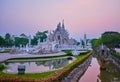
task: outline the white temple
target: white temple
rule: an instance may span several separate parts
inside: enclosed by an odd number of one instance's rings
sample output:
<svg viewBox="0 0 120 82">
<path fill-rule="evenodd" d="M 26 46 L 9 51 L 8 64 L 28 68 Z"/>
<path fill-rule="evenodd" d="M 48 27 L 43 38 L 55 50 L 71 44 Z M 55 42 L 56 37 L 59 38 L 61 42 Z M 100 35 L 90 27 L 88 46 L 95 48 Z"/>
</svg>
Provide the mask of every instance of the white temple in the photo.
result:
<svg viewBox="0 0 120 82">
<path fill-rule="evenodd" d="M 50 34 L 48 36 L 48 40 L 51 42 L 55 41 L 56 42 L 60 45 L 74 45 L 76 41 L 75 39 L 71 39 L 69 38 L 69 34 L 65 28 L 64 24 L 64 20 L 63 19 L 62 24 L 60 23 L 58 24 L 56 30 L 52 32 L 50 32 Z"/>
<path fill-rule="evenodd" d="M 82 39 L 79 46 L 76 45 L 77 41 L 75 39 L 69 38 L 69 34 L 65 28 L 64 21 L 63 19 L 62 24 L 60 22 L 57 26 L 57 27 L 54 31 L 50 32 L 49 33 L 46 41 L 44 42 L 40 42 L 40 40 L 38 40 L 38 44 L 35 49 L 35 52 L 42 52 L 42 53 L 46 52 L 44 53 L 49 52 L 47 53 L 52 52 L 54 52 L 64 50 L 74 50 L 76 47 L 76 50 L 84 50 L 90 48 L 91 45 L 90 44 L 88 40 L 87 42 L 87 38 L 85 33 L 83 41 L 84 43 L 84 47 L 82 44 Z"/>
<path fill-rule="evenodd" d="M 86 34 L 85 34 L 83 39 L 84 40 L 80 39 L 80 45 L 77 45 L 77 41 L 75 39 L 69 38 L 69 34 L 65 28 L 64 21 L 63 19 L 62 23 L 60 23 L 58 24 L 56 29 L 54 31 L 50 32 L 49 33 L 46 40 L 44 42 L 40 42 L 40 39 L 38 39 L 38 43 L 37 46 L 32 46 L 31 43 L 31 36 L 28 37 L 29 42 L 28 43 L 25 48 L 25 49 L 22 48 L 21 50 L 26 50 L 28 52 L 35 54 L 42 54 L 55 53 L 62 50 L 73 50 L 75 55 L 77 55 L 77 52 L 76 51 L 79 50 L 86 50 L 91 49 L 91 44 L 89 39 L 88 41 Z M 84 45 L 82 44 L 84 41 Z"/>
</svg>

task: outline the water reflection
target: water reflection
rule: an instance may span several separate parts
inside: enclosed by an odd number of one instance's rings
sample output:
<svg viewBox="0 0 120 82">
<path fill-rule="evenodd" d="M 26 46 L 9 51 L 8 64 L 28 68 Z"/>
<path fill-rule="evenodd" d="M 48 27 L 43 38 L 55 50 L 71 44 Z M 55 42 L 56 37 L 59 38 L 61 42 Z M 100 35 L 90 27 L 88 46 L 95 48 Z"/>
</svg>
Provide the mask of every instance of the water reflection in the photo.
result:
<svg viewBox="0 0 120 82">
<path fill-rule="evenodd" d="M 24 62 L 26 61 L 22 62 L 22 61 L 17 62 L 19 61 L 15 62 L 9 62 L 3 63 L 8 67 L 4 70 L 3 71 L 3 72 L 10 73 L 18 73 L 18 69 L 17 71 L 18 65 L 25 65 L 26 67 L 25 73 L 37 73 L 49 71 L 56 70 L 61 68 L 72 62 L 74 60 L 70 60 L 66 58 L 63 59 L 55 59 L 51 60 L 39 61 L 33 61 L 35 62 L 31 61 L 33 62 L 28 61 Z"/>
<path fill-rule="evenodd" d="M 98 76 L 100 72 L 99 68 L 100 70 L 100 67 L 98 63 L 96 58 L 92 58 L 91 64 L 90 65 L 84 75 L 80 78 L 79 82 L 97 82 Z"/>
<path fill-rule="evenodd" d="M 98 63 L 96 58 L 92 58 L 92 60 L 91 64 L 88 68 L 87 70 L 80 79 L 79 82 L 120 82 L 120 69 L 110 61 L 107 63 L 106 70 L 100 70 L 100 66 L 99 63 Z"/>
</svg>

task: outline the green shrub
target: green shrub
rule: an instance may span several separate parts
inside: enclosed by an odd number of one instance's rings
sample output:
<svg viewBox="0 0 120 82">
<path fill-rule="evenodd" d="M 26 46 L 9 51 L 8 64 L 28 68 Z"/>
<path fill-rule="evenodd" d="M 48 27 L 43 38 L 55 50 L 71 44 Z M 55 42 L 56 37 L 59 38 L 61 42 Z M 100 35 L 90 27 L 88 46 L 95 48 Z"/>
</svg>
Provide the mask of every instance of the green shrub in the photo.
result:
<svg viewBox="0 0 120 82">
<path fill-rule="evenodd" d="M 111 55 L 119 59 L 120 59 L 120 54 L 116 53 L 112 51 L 111 52 L 110 51 Z"/>
<path fill-rule="evenodd" d="M 5 67 L 3 64 L 0 64 L 0 70 L 3 70 Z"/>
<path fill-rule="evenodd" d="M 72 56 L 72 51 L 70 50 L 63 50 L 64 53 L 65 51 L 66 55 Z"/>
</svg>

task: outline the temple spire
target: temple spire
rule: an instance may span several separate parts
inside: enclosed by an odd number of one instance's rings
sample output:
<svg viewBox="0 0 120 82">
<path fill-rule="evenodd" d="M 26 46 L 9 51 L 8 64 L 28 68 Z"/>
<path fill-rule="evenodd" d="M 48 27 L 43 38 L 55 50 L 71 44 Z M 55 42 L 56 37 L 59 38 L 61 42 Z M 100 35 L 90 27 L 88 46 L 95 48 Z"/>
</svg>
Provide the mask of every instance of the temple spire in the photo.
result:
<svg viewBox="0 0 120 82">
<path fill-rule="evenodd" d="M 62 28 L 64 28 L 64 18 L 62 21 Z"/>
</svg>

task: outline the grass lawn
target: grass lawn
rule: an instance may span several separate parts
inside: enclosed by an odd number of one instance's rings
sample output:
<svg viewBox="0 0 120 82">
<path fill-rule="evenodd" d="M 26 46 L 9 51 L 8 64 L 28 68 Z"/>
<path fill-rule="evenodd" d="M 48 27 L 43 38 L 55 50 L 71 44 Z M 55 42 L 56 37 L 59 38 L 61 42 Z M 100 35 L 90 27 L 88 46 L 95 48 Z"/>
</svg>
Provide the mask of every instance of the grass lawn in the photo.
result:
<svg viewBox="0 0 120 82">
<path fill-rule="evenodd" d="M 30 58 L 32 57 L 28 58 L 13 58 L 7 60 L 28 60 L 41 59 L 47 59 L 58 58 L 62 58 L 67 56 L 69 55 L 62 55 L 60 56 L 52 56 L 40 57 L 34 57 Z"/>
<path fill-rule="evenodd" d="M 72 56 L 72 51 L 70 50 L 64 50 L 62 51 L 68 54 L 66 55 Z"/>
<path fill-rule="evenodd" d="M 3 51 L 0 51 L 0 53 L 7 53 L 11 51 L 10 49 L 7 49 Z"/>
<path fill-rule="evenodd" d="M 14 78 L 20 77 L 18 78 L 22 77 L 20 78 L 26 78 L 30 79 L 31 78 L 36 79 L 40 79 L 46 77 L 50 75 L 55 74 L 55 71 L 50 71 L 52 72 L 47 72 L 34 74 L 21 74 L 23 75 L 17 74 L 8 74 L 1 72 L 0 73 L 0 77 L 8 78 L 12 77 L 11 78 L 13 77 Z"/>
</svg>

